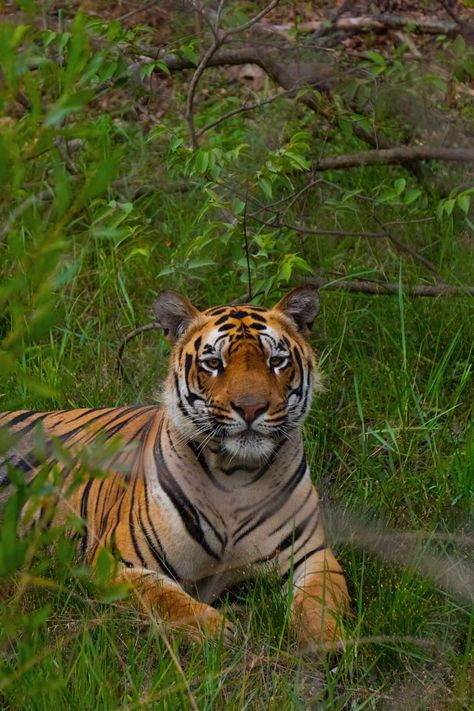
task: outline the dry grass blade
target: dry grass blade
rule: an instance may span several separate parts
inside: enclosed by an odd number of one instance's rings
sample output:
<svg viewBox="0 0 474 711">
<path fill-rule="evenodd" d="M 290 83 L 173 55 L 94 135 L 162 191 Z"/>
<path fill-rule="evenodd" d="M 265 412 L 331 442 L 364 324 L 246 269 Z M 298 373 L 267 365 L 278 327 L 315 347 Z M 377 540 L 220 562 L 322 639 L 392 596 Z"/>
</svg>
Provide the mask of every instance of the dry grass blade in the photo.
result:
<svg viewBox="0 0 474 711">
<path fill-rule="evenodd" d="M 423 576 L 463 603 L 474 604 L 474 568 L 466 563 L 458 553 L 433 553 L 427 550 L 430 534 L 410 531 L 406 532 L 391 530 L 380 521 L 374 522 L 367 521 L 363 513 L 357 514 L 340 509 L 333 508 L 327 510 L 326 514 L 332 539 L 342 543 L 350 543 L 367 552 L 377 555 L 387 564 L 413 568 Z M 472 544 L 472 536 L 465 537 L 455 534 L 456 540 L 468 546 Z"/>
</svg>

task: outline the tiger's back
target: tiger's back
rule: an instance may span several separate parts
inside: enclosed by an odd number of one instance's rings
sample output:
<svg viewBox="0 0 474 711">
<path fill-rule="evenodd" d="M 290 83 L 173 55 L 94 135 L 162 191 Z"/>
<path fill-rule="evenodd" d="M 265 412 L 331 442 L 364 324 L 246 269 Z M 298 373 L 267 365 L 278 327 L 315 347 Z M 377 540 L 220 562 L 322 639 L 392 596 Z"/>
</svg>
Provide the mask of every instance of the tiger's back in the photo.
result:
<svg viewBox="0 0 474 711">
<path fill-rule="evenodd" d="M 139 478 L 143 468 L 142 464 L 148 441 L 161 416 L 161 410 L 155 406 L 132 406 L 115 408 L 89 408 L 44 412 L 26 410 L 0 413 L 0 428 L 7 428 L 13 437 L 14 444 L 0 462 L 0 495 L 5 499 L 9 492 L 9 479 L 8 472 L 10 467 L 21 473 L 27 481 L 31 481 L 40 469 L 56 467 L 56 490 L 55 505 L 57 509 L 56 519 L 65 520 L 71 514 L 82 519 L 84 523 L 84 534 L 81 540 L 81 553 L 87 553 L 97 548 L 97 542 L 106 530 L 106 522 L 114 508 L 124 500 L 127 491 L 134 478 Z M 68 452 L 65 458 L 60 454 Z"/>
</svg>

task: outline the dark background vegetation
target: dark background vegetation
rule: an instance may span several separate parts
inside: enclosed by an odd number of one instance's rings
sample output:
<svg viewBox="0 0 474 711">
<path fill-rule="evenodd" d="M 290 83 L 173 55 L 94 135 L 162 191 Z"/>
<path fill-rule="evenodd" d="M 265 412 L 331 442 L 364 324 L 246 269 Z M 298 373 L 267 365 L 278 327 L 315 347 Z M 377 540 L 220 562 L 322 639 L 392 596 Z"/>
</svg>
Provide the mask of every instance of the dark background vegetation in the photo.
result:
<svg viewBox="0 0 474 711">
<path fill-rule="evenodd" d="M 107 583 L 107 561 L 94 573 L 84 568 L 60 529 L 17 536 L 19 509 L 26 499 L 39 503 L 55 489 L 45 476 L 28 489 L 19 477 L 0 528 L 0 707 L 15 709 L 87 708 L 246 709 L 471 709 L 473 702 L 473 500 L 474 496 L 473 351 L 474 36 L 473 2 L 388 0 L 245 2 L 241 0 L 82 2 L 20 0 L 0 5 L 0 409 L 53 409 L 158 401 L 168 348 L 155 330 L 130 339 L 123 356 L 125 378 L 117 373 L 117 352 L 126 333 L 151 321 L 151 303 L 159 290 L 173 285 L 202 306 L 249 298 L 271 306 L 290 285 L 310 281 L 321 287 L 322 311 L 314 326 L 314 344 L 325 376 L 326 392 L 318 397 L 305 431 L 314 479 L 326 504 L 329 529 L 347 573 L 354 605 L 346 627 L 347 649 L 336 658 L 310 662 L 297 656 L 285 632 L 286 602 L 271 575 L 243 592 L 229 612 L 241 627 L 241 638 L 233 651 L 213 646 L 186 646 L 127 607 L 121 590 Z"/>
</svg>

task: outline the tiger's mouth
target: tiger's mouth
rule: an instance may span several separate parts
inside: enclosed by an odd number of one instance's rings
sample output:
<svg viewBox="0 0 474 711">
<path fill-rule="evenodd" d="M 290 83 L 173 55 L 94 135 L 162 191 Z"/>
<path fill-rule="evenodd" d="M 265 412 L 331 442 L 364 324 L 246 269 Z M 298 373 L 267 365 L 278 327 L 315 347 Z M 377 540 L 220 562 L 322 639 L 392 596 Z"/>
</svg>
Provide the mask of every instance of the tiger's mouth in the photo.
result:
<svg viewBox="0 0 474 711">
<path fill-rule="evenodd" d="M 266 437 L 261 433 L 252 429 L 247 429 L 236 433 L 227 435 L 229 438 L 240 439 L 251 442 L 256 441 Z"/>
<path fill-rule="evenodd" d="M 238 432 L 229 433 L 221 438 L 221 445 L 222 451 L 226 453 L 230 459 L 237 462 L 240 461 L 246 464 L 251 464 L 258 465 L 272 455 L 277 445 L 276 439 L 268 435 L 249 428 Z"/>
</svg>

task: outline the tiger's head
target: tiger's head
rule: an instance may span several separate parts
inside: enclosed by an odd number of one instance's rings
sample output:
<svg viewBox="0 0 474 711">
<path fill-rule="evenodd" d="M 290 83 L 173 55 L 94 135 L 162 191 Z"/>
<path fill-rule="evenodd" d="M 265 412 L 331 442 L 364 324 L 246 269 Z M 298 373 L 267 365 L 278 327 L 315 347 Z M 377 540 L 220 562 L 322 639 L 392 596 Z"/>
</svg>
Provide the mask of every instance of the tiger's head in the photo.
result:
<svg viewBox="0 0 474 711">
<path fill-rule="evenodd" d="M 165 406 L 173 424 L 186 440 L 218 441 L 220 451 L 236 461 L 255 463 L 268 459 L 281 443 L 302 424 L 310 408 L 313 390 L 320 385 L 320 377 L 315 365 L 315 357 L 308 340 L 312 323 L 319 311 L 319 300 L 315 288 L 304 286 L 291 291 L 272 310 L 253 305 L 221 306 L 199 311 L 184 297 L 172 290 L 162 291 L 154 305 L 155 314 L 167 337 L 172 342 L 171 366 L 165 388 Z"/>
</svg>

